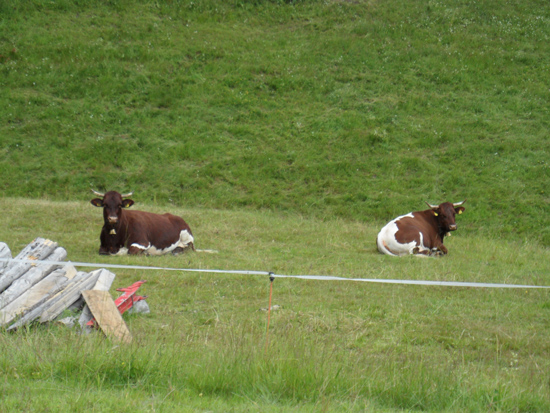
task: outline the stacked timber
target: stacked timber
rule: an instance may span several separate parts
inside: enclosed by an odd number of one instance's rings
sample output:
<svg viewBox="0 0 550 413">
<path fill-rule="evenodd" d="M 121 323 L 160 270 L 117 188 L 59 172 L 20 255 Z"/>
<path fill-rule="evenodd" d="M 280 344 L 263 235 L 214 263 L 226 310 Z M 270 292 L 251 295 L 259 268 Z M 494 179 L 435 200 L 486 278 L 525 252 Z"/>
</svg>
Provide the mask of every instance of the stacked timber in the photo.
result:
<svg viewBox="0 0 550 413">
<path fill-rule="evenodd" d="M 77 303 L 84 303 L 82 296 L 84 291 L 97 289 L 103 291 L 108 291 L 115 277 L 113 273 L 103 269 L 98 270 L 87 273 L 78 271 L 69 263 L 62 266 L 57 263 L 66 260 L 67 252 L 55 242 L 39 237 L 28 245 L 11 261 L 0 260 L 0 326 L 9 330 L 17 328 L 36 320 L 41 323 L 45 323 L 55 320 L 63 311 Z M 0 258 L 7 259 L 12 258 L 11 252 L 5 243 L 0 243 Z M 90 311 L 85 307 L 82 313 L 80 323 L 83 327 L 92 317 Z"/>
</svg>

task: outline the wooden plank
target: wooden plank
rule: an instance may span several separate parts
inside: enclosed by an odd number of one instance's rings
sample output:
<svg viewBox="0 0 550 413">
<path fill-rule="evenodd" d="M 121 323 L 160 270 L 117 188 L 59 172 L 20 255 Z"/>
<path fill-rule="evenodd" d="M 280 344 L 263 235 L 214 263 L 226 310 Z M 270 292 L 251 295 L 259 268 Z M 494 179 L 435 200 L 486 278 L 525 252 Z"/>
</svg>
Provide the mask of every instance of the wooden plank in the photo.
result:
<svg viewBox="0 0 550 413">
<path fill-rule="evenodd" d="M 49 274 L 60 267 L 59 265 L 42 263 L 38 262 L 36 266 L 32 267 L 15 281 L 0 294 L 0 309 L 4 307 L 13 301 L 27 290 Z M 57 247 L 52 254 L 48 256 L 48 261 L 62 261 L 66 258 L 67 254 L 66 250 L 61 247 Z"/>
<path fill-rule="evenodd" d="M 61 291 L 55 297 L 48 301 L 49 305 L 43 312 L 39 319 L 41 323 L 52 321 L 62 313 L 68 307 L 78 300 L 84 290 L 88 290 L 94 286 L 101 270 L 96 270 L 88 274 L 79 280 L 71 282 L 65 286 L 65 288 Z"/>
<path fill-rule="evenodd" d="M 115 278 L 115 274 L 105 269 L 101 269 L 98 279 L 95 285 L 92 289 L 102 291 L 109 291 L 113 282 Z M 83 309 L 80 317 L 78 321 L 82 329 L 86 329 L 86 325 L 91 319 L 92 321 L 93 316 L 87 304 Z"/>
<path fill-rule="evenodd" d="M 82 293 L 87 304 L 100 327 L 107 337 L 126 343 L 129 343 L 133 340 L 131 334 L 108 291 L 94 290 L 89 290 Z"/>
<path fill-rule="evenodd" d="M 53 295 L 62 289 L 70 280 L 74 278 L 77 273 L 75 268 L 71 265 L 66 266 L 53 272 L 32 287 L 9 304 L 0 310 L 0 326 L 4 326 L 12 322 L 18 317 L 23 316 L 48 300 Z"/>
<path fill-rule="evenodd" d="M 31 244 L 32 246 L 23 250 L 15 259 L 27 259 L 35 262 L 19 262 L 8 265 L 8 268 L 4 271 L 0 277 L 0 292 L 1 292 L 10 286 L 13 282 L 24 274 L 32 267 L 37 265 L 36 261 L 44 259 L 52 253 L 57 248 L 58 244 L 50 240 L 38 238 Z"/>
</svg>

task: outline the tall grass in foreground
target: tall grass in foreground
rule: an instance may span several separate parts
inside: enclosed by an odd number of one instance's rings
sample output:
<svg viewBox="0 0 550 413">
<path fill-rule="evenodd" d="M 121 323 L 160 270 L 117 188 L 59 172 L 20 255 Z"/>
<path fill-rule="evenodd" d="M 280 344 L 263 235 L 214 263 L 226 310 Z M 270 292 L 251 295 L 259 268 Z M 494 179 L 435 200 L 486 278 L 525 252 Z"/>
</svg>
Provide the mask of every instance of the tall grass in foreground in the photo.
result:
<svg viewBox="0 0 550 413">
<path fill-rule="evenodd" d="M 466 361 L 460 351 L 435 352 L 428 354 L 412 344 L 378 354 L 339 348 L 337 343 L 332 344 L 308 342 L 298 330 L 275 341 L 265 356 L 261 342 L 263 338 L 258 330 L 252 337 L 230 337 L 241 330 L 243 326 L 232 324 L 216 328 L 212 334 L 219 343 L 190 343 L 175 332 L 158 334 L 146 340 L 139 340 L 129 348 L 121 348 L 96 337 L 83 337 L 58 329 L 1 336 L 3 347 L 16 361 L 2 364 L 5 407 L 20 407 L 30 402 L 21 400 L 24 387 L 53 388 L 45 393 L 52 399 L 44 405 L 53 407 L 73 398 L 67 396 L 80 391 L 96 395 L 91 405 L 98 408 L 114 405 L 113 400 L 126 394 L 125 402 L 118 401 L 117 411 L 127 411 L 146 404 L 147 399 L 156 398 L 166 406 L 166 411 L 176 410 L 179 405 L 198 407 L 212 403 L 248 410 L 252 404 L 262 411 L 271 407 L 327 406 L 332 410 L 394 409 L 436 411 L 545 411 L 548 407 L 548 375 L 542 371 L 545 365 L 517 359 L 508 364 L 501 362 L 498 345 L 486 361 Z M 82 411 L 85 404 L 73 399 L 72 406 L 75 411 Z M 30 405 L 37 406 L 40 398 Z"/>
<path fill-rule="evenodd" d="M 380 411 L 546 411 L 550 406 L 550 298 L 548 290 L 504 290 L 430 287 L 275 279 L 272 304 L 282 307 L 272 313 L 268 350 L 265 354 L 268 277 L 159 271 L 119 270 L 112 289 L 146 278 L 140 293 L 147 295 L 152 314 L 124 316 L 135 339 L 131 346 L 120 346 L 97 335 L 81 336 L 60 326 L 35 326 L 13 333 L 0 332 L 0 389 L 3 401 L 0 410 L 52 410 L 183 411 L 299 411 L 303 410 Z M 172 267 L 268 270 L 289 274 L 319 274 L 371 278 L 445 280 L 540 285 L 550 285 L 548 273 L 549 251 L 534 244 L 506 242 L 496 238 L 464 235 L 460 229 L 446 243 L 451 253 L 440 259 L 394 258 L 377 254 L 374 239 L 379 226 L 336 219 L 322 221 L 291 214 L 173 208 L 171 212 L 187 218 L 201 247 L 218 249 L 220 254 L 187 254 L 176 257 L 98 257 L 101 213 L 87 203 L 1 199 L 0 209 L 7 211 L 16 204 L 22 212 L 0 216 L 0 238 L 16 252 L 38 235 L 55 240 L 67 248 L 70 260 Z M 143 209 L 160 212 L 161 208 L 144 204 Z"/>
</svg>

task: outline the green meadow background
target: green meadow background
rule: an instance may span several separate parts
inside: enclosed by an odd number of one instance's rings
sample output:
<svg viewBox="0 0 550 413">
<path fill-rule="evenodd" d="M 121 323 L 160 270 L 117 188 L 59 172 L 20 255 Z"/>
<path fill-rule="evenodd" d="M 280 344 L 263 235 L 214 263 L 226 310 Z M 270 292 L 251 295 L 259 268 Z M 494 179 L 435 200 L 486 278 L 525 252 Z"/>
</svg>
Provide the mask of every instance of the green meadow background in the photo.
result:
<svg viewBox="0 0 550 413">
<path fill-rule="evenodd" d="M 111 0 L 0 0 L 0 239 L 16 253 L 38 235 L 55 240 L 69 251 L 69 260 L 174 267 L 259 270 L 293 274 L 549 285 L 550 223 L 549 209 L 550 11 L 547 1 L 411 1 Z M 276 280 L 269 349 L 265 351 L 268 280 L 260 277 L 120 270 L 111 291 L 144 278 L 152 314 L 126 317 L 135 342 L 125 349 L 97 334 L 85 337 L 59 326 L 34 327 L 14 333 L 0 332 L 0 411 L 550 411 L 550 299 L 546 290 L 498 290 L 377 285 L 361 283 Z M 218 254 L 186 254 L 180 257 L 97 257 L 102 212 L 90 205 L 91 190 L 134 192 L 135 209 L 181 214 L 191 225 L 199 247 L 219 250 Z M 425 208 L 425 203 L 466 200 L 466 212 L 458 218 L 458 230 L 446 243 L 450 254 L 440 259 L 394 258 L 377 254 L 374 237 L 384 223 L 398 215 Z"/>
<path fill-rule="evenodd" d="M 476 229 L 501 235 L 533 238 L 550 245 L 547 208 L 550 201 L 548 151 L 550 49 L 547 5 L 545 1 L 424 2 L 326 1 L 55 1 L 3 0 L 0 45 L 1 189 L 4 196 L 86 201 L 90 189 L 135 191 L 137 200 L 188 207 L 286 210 L 323 218 L 336 216 L 366 222 L 385 220 L 399 213 L 423 208 L 425 199 L 432 203 L 469 200 L 468 222 Z"/>
</svg>

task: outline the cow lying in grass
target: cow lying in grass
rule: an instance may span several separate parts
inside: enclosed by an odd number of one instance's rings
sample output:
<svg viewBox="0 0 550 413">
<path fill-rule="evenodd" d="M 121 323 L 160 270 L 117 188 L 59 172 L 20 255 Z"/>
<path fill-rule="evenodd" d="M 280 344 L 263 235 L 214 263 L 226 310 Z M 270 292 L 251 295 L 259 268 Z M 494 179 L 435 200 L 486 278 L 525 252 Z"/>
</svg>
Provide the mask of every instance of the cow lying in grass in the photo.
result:
<svg viewBox="0 0 550 413">
<path fill-rule="evenodd" d="M 189 249 L 194 250 L 194 239 L 190 228 L 186 222 L 181 218 L 168 213 L 162 215 L 146 212 L 125 209 L 134 205 L 134 201 L 128 198 L 133 193 L 121 194 L 115 191 L 110 191 L 105 194 L 93 191 L 99 197 L 91 200 L 92 205 L 103 208 L 104 224 L 100 236 L 100 243 L 99 254 L 108 255 L 140 254 L 159 255 L 170 253 L 177 254 Z"/>
<path fill-rule="evenodd" d="M 377 245 L 380 252 L 388 255 L 399 256 L 411 254 L 419 254 L 425 256 L 444 255 L 449 252 L 443 243 L 444 237 L 457 229 L 455 215 L 460 214 L 466 209 L 462 206 L 465 201 L 458 203 L 452 203 L 446 202 L 439 205 L 432 205 L 427 203 L 430 209 L 407 214 L 396 218 L 384 226 L 377 236 Z"/>
</svg>

